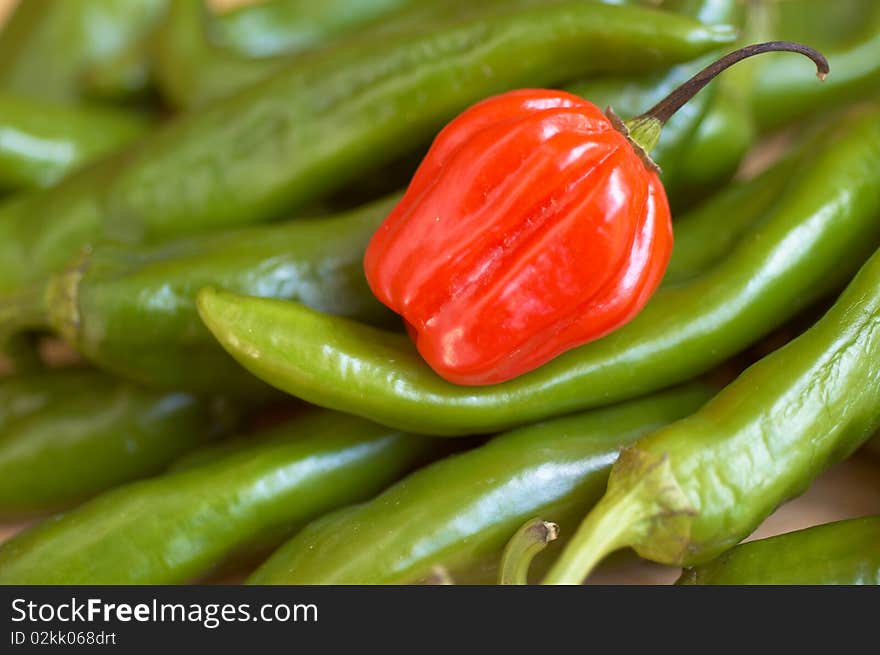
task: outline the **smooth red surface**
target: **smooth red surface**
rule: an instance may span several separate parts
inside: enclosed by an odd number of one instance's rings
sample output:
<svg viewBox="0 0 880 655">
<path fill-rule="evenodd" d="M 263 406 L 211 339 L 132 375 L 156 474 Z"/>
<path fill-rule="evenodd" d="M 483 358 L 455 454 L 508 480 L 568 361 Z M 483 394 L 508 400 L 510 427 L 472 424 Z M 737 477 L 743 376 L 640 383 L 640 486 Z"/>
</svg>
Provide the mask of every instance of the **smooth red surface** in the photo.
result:
<svg viewBox="0 0 880 655">
<path fill-rule="evenodd" d="M 365 255 L 366 277 L 376 297 L 403 317 L 421 355 L 440 376 L 457 384 L 476 385 L 502 382 L 532 370 L 569 349 L 605 335 L 633 318 L 657 288 L 668 263 L 673 242 L 668 201 L 657 174 L 647 169 L 626 140 L 595 105 L 571 94 L 548 90 L 518 90 L 487 99 L 466 110 L 440 132 L 402 199 L 373 237 Z"/>
</svg>

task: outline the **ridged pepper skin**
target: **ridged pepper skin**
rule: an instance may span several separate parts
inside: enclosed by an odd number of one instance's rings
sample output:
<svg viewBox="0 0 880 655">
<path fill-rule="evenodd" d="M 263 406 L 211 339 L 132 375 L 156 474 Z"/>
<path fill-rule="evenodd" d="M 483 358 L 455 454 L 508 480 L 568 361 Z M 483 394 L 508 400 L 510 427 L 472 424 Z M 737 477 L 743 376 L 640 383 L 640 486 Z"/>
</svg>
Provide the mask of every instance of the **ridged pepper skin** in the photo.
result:
<svg viewBox="0 0 880 655">
<path fill-rule="evenodd" d="M 82 77 L 92 65 L 115 56 L 143 38 L 154 26 L 164 10 L 168 0 L 27 0 L 19 2 L 0 33 L 0 89 L 47 101 L 72 102 L 83 99 Z"/>
<path fill-rule="evenodd" d="M 180 455 L 229 431 L 234 425 L 240 412 L 224 401 L 201 399 L 189 394 L 151 392 L 90 369 L 62 369 L 19 376 L 0 381 L 0 516 L 13 516 L 44 512 L 68 506 L 119 484 L 157 473 Z"/>
<path fill-rule="evenodd" d="M 841 521 L 800 530 L 739 545 L 710 562 L 684 571 L 677 584 L 690 585 L 880 585 L 880 516 Z"/>
<path fill-rule="evenodd" d="M 64 176 L 85 163 L 129 144 L 146 132 L 154 122 L 149 116 L 136 112 L 112 108 L 92 106 L 70 106 L 44 102 L 0 92 L 0 189 L 19 190 L 52 185 Z"/>
<path fill-rule="evenodd" d="M 747 369 L 697 413 L 650 434 L 624 450 L 612 469 L 607 490 L 549 572 L 545 583 L 578 584 L 603 556 L 619 548 L 632 547 L 643 557 L 659 562 L 687 566 L 704 564 L 739 543 L 782 503 L 804 492 L 816 477 L 833 464 L 847 457 L 880 429 L 880 251 L 876 251 L 830 309 L 811 329 Z"/>
<path fill-rule="evenodd" d="M 562 91 L 522 89 L 489 98 L 464 111 L 439 133 L 402 199 L 375 233 L 363 259 L 367 280 L 378 299 L 403 317 L 421 355 L 436 373 L 448 381 L 466 386 L 501 383 L 534 369 L 570 349 L 596 339 L 624 325 L 640 311 L 660 283 L 672 249 L 671 218 L 666 195 L 657 173 L 648 167 L 621 131 L 594 104 Z"/>
<path fill-rule="evenodd" d="M 278 550 L 248 579 L 251 584 L 396 584 L 417 582 L 428 576 L 434 566 L 443 566 L 457 583 L 491 581 L 504 544 L 526 519 L 549 512 L 557 519 L 563 535 L 575 528 L 576 514 L 591 506 L 603 491 L 608 471 L 620 448 L 649 431 L 690 414 L 711 397 L 710 388 L 695 386 L 664 392 L 648 398 L 530 426 L 494 437 L 488 444 L 438 461 L 413 473 L 368 502 L 340 510 L 313 522 Z"/>
<path fill-rule="evenodd" d="M 46 520 L 0 545 L 0 584 L 176 584 L 200 579 L 237 552 L 258 544 L 281 543 L 297 526 L 342 505 L 364 500 L 438 451 L 436 441 L 398 432 L 349 416 L 320 411 L 288 421 L 259 436 L 252 445 L 197 466 L 116 488 L 69 512 Z"/>
<path fill-rule="evenodd" d="M 643 395 L 699 375 L 750 345 L 825 294 L 842 286 L 880 243 L 880 188 L 875 181 L 880 164 L 880 108 L 875 106 L 839 121 L 802 159 L 785 194 L 769 214 L 711 270 L 689 282 L 660 290 L 634 321 L 602 339 L 570 351 L 537 370 L 509 382 L 485 387 L 462 387 L 444 381 L 427 366 L 407 338 L 314 311 L 294 303 L 249 298 L 209 291 L 200 292 L 200 315 L 224 347 L 249 370 L 280 389 L 313 403 L 372 418 L 387 425 L 444 435 L 484 433 Z"/>
<path fill-rule="evenodd" d="M 30 290 L 15 298 L 0 298 L 0 324 L 9 330 L 13 314 L 27 319 L 22 327 L 53 330 L 97 366 L 153 388 L 239 396 L 264 395 L 270 388 L 251 376 L 223 351 L 199 318 L 195 302 L 196 291 L 208 285 L 263 297 L 294 299 L 325 312 L 351 317 L 371 324 L 390 325 L 396 318 L 370 294 L 361 264 L 367 241 L 398 199 L 399 194 L 338 215 L 220 232 L 178 239 L 152 245 L 99 244 L 83 253 L 64 273 L 52 277 L 42 294 Z M 23 308 L 35 302 L 39 305 L 34 312 Z"/>
</svg>

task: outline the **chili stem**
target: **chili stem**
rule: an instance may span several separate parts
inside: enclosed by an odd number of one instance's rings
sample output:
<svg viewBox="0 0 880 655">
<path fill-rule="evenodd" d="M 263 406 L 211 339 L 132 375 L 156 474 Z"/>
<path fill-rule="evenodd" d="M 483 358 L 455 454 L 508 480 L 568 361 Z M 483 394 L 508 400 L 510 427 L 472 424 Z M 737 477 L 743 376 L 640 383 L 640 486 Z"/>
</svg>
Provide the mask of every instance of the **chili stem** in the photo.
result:
<svg viewBox="0 0 880 655">
<path fill-rule="evenodd" d="M 791 52 L 801 54 L 812 60 L 816 64 L 818 78 L 823 81 L 830 71 L 827 59 L 818 51 L 801 43 L 786 41 L 773 41 L 746 46 L 730 53 L 700 71 L 643 114 L 624 122 L 627 136 L 647 155 L 658 144 L 662 126 L 684 105 L 720 73 L 744 59 L 769 52 Z"/>
<path fill-rule="evenodd" d="M 801 54 L 811 59 L 816 65 L 818 78 L 823 81 L 830 71 L 827 59 L 818 51 L 803 44 L 785 41 L 772 41 L 743 47 L 725 56 L 702 70 L 680 86 L 642 115 L 652 117 L 664 124 L 686 103 L 720 73 L 735 64 L 747 58 L 769 52 L 792 52 Z"/>
<path fill-rule="evenodd" d="M 530 565 L 534 557 L 545 549 L 547 545 L 558 537 L 559 531 L 557 524 L 538 519 L 532 519 L 520 528 L 507 545 L 502 556 L 500 575 L 500 584 L 507 585 L 524 585 L 528 584 L 527 576 Z"/>
</svg>

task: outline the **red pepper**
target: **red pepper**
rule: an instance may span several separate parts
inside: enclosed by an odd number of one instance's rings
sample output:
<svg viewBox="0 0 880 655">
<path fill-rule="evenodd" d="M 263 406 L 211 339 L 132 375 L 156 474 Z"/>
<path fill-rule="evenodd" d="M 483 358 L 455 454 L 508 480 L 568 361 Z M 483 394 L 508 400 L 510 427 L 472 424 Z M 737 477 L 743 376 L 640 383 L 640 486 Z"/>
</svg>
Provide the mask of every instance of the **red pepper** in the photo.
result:
<svg viewBox="0 0 880 655">
<path fill-rule="evenodd" d="M 592 103 L 562 91 L 517 90 L 484 100 L 462 113 L 440 132 L 404 196 L 373 237 L 365 255 L 365 271 L 372 290 L 381 301 L 403 316 L 421 355 L 440 376 L 459 385 L 500 383 L 532 370 L 569 349 L 598 338 L 624 325 L 640 311 L 662 280 L 672 249 L 671 217 L 665 191 L 647 152 L 656 144 L 662 124 L 717 73 L 740 59 L 769 50 L 796 50 L 813 58 L 823 78 L 828 65 L 818 53 L 798 44 L 771 43 L 743 49 L 710 66 L 648 112 L 624 125 L 611 112 L 606 116 Z"/>
</svg>

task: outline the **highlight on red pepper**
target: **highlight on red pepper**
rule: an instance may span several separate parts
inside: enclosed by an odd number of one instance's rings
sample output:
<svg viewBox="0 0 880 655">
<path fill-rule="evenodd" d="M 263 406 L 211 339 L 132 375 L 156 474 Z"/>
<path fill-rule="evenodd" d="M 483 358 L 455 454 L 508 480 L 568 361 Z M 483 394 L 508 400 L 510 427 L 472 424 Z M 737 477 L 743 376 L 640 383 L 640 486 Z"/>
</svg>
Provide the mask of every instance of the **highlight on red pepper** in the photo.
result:
<svg viewBox="0 0 880 655">
<path fill-rule="evenodd" d="M 828 63 L 820 53 L 799 43 L 770 42 L 739 49 L 701 71 L 645 114 L 625 122 L 585 100 L 561 91 L 537 89 L 514 90 L 485 100 L 464 111 L 439 133 L 404 195 L 370 241 L 364 260 L 366 279 L 378 299 L 402 316 L 422 358 L 444 379 L 464 386 L 501 383 L 534 369 L 570 349 L 610 333 L 635 317 L 658 287 L 670 258 L 673 239 L 669 206 L 657 169 L 648 154 L 659 140 L 662 125 L 717 74 L 742 59 L 768 51 L 794 51 L 812 59 L 822 80 L 828 72 Z"/>
</svg>

